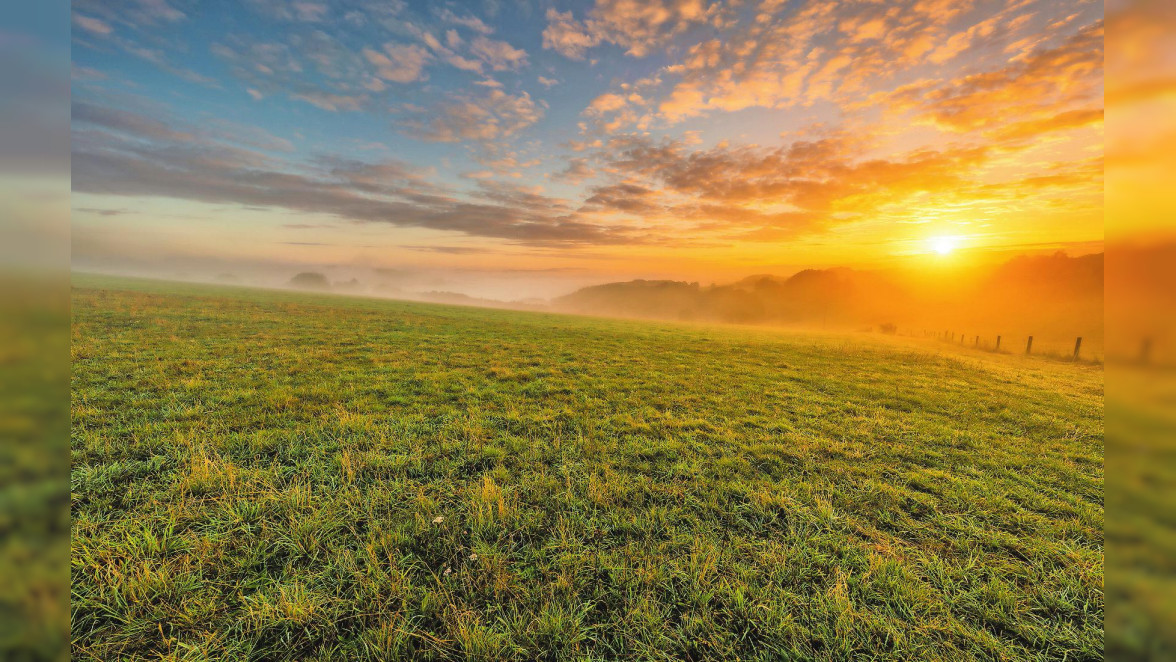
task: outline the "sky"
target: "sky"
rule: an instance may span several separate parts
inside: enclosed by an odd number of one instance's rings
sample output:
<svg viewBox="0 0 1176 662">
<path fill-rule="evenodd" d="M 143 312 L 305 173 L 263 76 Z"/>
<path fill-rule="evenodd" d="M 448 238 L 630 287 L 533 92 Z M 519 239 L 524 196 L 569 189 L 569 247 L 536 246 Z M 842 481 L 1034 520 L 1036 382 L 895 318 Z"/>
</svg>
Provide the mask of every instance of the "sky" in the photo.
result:
<svg viewBox="0 0 1176 662">
<path fill-rule="evenodd" d="M 74 0 L 72 7 L 72 255 L 75 268 L 285 274 L 312 267 L 333 273 L 416 274 L 418 286 L 497 296 L 553 296 L 583 284 L 636 277 L 726 281 L 750 274 L 833 266 L 875 268 L 943 251 L 983 256 L 1061 250 L 1079 254 L 1101 250 L 1103 235 L 1103 4 L 1083 0 L 918 0 L 849 2 L 660 0 L 409 2 L 398 0 L 224 0 Z"/>
</svg>

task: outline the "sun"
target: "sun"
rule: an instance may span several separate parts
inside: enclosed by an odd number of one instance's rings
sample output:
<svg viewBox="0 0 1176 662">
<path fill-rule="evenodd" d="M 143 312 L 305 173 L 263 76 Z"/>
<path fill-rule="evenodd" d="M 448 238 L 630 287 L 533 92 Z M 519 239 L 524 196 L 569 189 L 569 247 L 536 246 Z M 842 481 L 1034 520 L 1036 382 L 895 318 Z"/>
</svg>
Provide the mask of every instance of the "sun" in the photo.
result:
<svg viewBox="0 0 1176 662">
<path fill-rule="evenodd" d="M 931 244 L 934 251 L 940 255 L 947 255 L 953 252 L 958 243 L 958 238 L 950 236 L 939 236 L 931 239 Z"/>
</svg>

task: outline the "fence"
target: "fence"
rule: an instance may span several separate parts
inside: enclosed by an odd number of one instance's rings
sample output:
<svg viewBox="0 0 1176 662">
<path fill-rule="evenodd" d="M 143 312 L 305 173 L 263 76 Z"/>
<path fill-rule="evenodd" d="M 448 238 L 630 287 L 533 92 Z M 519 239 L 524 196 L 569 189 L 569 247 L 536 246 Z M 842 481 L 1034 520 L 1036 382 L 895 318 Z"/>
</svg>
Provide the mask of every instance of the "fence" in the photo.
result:
<svg viewBox="0 0 1176 662">
<path fill-rule="evenodd" d="M 992 335 L 974 334 L 945 330 L 940 332 L 924 329 L 923 336 L 937 339 L 946 343 L 962 346 L 969 346 L 976 349 L 994 352 L 1002 352 L 1002 343 L 1007 339 L 1003 334 Z M 1035 351 L 1035 335 L 1026 335 L 1023 353 L 1028 356 L 1035 355 L 1066 359 L 1075 362 L 1084 360 L 1101 361 L 1102 359 L 1097 352 L 1088 352 L 1084 356 L 1083 349 L 1084 337 L 1076 336 L 1072 346 L 1059 347 L 1056 342 L 1043 351 L 1039 343 Z M 1144 339 L 1140 348 L 1139 363 L 1148 363 L 1151 353 L 1151 339 Z M 917 335 L 912 332 L 907 335 Z"/>
</svg>

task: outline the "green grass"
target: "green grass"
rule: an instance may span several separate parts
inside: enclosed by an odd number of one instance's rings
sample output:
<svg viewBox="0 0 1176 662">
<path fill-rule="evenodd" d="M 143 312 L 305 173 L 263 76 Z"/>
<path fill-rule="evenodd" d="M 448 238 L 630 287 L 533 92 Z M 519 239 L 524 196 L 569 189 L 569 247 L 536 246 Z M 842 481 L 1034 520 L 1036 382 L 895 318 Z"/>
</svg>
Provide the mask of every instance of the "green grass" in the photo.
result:
<svg viewBox="0 0 1176 662">
<path fill-rule="evenodd" d="M 1092 660 L 1103 654 L 1103 375 L 1101 367 L 997 355 L 893 339 L 611 320 L 77 276 L 72 309 L 72 631 L 74 659 L 435 659 Z"/>
</svg>

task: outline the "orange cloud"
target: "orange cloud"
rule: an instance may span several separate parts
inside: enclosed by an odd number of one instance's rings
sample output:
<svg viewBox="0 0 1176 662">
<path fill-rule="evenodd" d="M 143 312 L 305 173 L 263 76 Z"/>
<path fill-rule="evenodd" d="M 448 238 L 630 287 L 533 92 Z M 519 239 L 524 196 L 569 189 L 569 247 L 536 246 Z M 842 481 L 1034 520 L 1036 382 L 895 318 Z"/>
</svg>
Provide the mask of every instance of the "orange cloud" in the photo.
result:
<svg viewBox="0 0 1176 662">
<path fill-rule="evenodd" d="M 1038 51 L 1023 60 L 996 70 L 970 75 L 946 84 L 931 82 L 912 85 L 901 89 L 891 96 L 891 106 L 914 109 L 919 117 L 945 130 L 963 132 L 988 128 L 1022 119 L 1054 115 L 1075 104 L 1097 103 L 1101 94 L 1103 50 L 1103 29 L 1101 23 L 1086 28 L 1057 48 Z"/>
<path fill-rule="evenodd" d="M 583 59 L 586 50 L 604 42 L 609 42 L 626 49 L 627 54 L 636 57 L 644 57 L 693 25 L 707 22 L 717 16 L 721 3 L 708 3 L 703 0 L 598 0 L 584 21 L 577 21 L 571 12 L 561 12 L 550 8 L 546 15 L 549 24 L 543 33 L 544 48 L 551 48 L 571 59 Z"/>
</svg>

